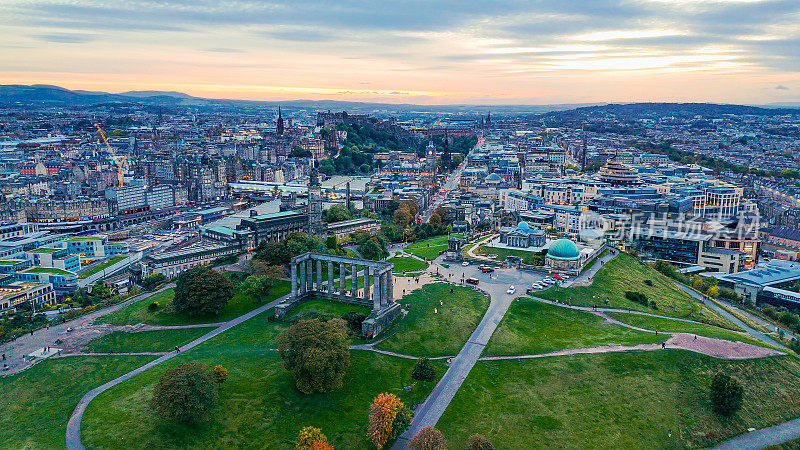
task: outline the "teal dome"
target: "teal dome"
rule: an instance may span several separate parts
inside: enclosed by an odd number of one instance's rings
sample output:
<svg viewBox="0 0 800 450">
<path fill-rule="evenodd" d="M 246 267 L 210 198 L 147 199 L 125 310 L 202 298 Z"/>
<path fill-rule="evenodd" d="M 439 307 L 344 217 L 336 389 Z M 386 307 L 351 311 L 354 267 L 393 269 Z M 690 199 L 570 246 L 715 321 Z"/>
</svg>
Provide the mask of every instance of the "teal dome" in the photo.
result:
<svg viewBox="0 0 800 450">
<path fill-rule="evenodd" d="M 551 258 L 563 260 L 575 260 L 581 258 L 577 246 L 571 240 L 565 239 L 558 239 L 551 244 L 546 255 Z"/>
<path fill-rule="evenodd" d="M 526 222 L 524 221 L 520 221 L 522 222 L 519 222 L 516 229 L 520 231 L 530 232 L 532 229 L 530 225 Z"/>
</svg>

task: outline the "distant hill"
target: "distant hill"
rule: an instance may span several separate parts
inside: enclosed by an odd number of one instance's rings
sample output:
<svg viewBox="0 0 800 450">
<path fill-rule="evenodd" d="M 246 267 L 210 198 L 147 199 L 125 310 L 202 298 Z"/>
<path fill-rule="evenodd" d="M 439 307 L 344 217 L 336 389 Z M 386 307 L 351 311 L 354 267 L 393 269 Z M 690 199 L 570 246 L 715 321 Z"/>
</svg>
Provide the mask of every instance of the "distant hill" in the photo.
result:
<svg viewBox="0 0 800 450">
<path fill-rule="evenodd" d="M 800 109 L 792 108 L 765 107 L 742 105 L 707 103 L 637 103 L 623 104 L 615 103 L 611 104 L 575 108 L 570 110 L 549 112 L 545 116 L 562 119 L 584 120 L 603 117 L 615 117 L 621 119 L 637 119 L 641 118 L 673 116 L 682 118 L 700 116 L 707 118 L 718 118 L 727 115 L 745 115 L 768 116 L 791 114 L 800 114 Z"/>
<path fill-rule="evenodd" d="M 122 96 L 139 98 L 158 97 L 188 98 L 195 98 L 184 93 L 173 91 L 160 91 L 140 90 L 138 91 L 132 91 L 122 92 L 117 94 Z"/>
</svg>

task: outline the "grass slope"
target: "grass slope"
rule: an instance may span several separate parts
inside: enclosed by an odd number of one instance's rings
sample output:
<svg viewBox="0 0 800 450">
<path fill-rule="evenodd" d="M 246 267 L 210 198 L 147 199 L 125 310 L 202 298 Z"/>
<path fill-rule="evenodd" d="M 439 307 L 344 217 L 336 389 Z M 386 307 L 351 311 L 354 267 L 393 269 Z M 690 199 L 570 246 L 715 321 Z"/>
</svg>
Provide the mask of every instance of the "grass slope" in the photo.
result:
<svg viewBox="0 0 800 450">
<path fill-rule="evenodd" d="M 162 448 L 241 448 L 246 447 L 293 448 L 299 428 L 309 425 L 321 427 L 335 448 L 370 449 L 366 434 L 366 418 L 371 400 L 381 392 L 393 392 L 409 405 L 423 401 L 436 383 L 414 383 L 409 376 L 415 362 L 369 352 L 352 351 L 350 368 L 343 388 L 335 392 L 307 395 L 298 393 L 276 350 L 274 338 L 288 324 L 275 321 L 267 312 L 241 324 L 166 363 L 130 380 L 102 394 L 90 404 L 83 421 L 82 436 L 85 445 L 90 448 L 120 447 L 120 442 L 135 442 L 137 447 Z M 200 361 L 209 366 L 220 364 L 228 369 L 230 377 L 221 388 L 219 405 L 206 420 L 190 427 L 162 421 L 146 406 L 158 376 L 170 367 L 184 361 Z M 348 309 L 337 303 L 310 301 L 294 310 L 297 317 L 312 313 L 336 316 Z M 437 374 L 441 377 L 446 367 L 437 363 Z M 411 385 L 415 386 L 407 392 L 401 388 Z"/>
<path fill-rule="evenodd" d="M 596 273 L 590 286 L 585 286 L 566 288 L 553 288 L 537 293 L 538 297 L 550 300 L 571 301 L 571 305 L 590 306 L 594 305 L 605 306 L 604 299 L 610 299 L 607 307 L 634 310 L 655 313 L 661 315 L 686 318 L 709 323 L 731 329 L 736 329 L 737 327 L 700 302 L 695 301 L 687 294 L 681 290 L 668 278 L 651 268 L 639 262 L 629 255 L 622 253 L 607 263 Z M 650 308 L 625 298 L 625 291 L 637 291 L 646 294 L 648 299 L 656 302 L 657 309 Z M 647 284 L 648 279 L 652 285 Z"/>
<path fill-rule="evenodd" d="M 132 332 L 116 331 L 89 342 L 86 346 L 86 351 L 100 353 L 145 352 L 166 352 L 172 350 L 176 346 L 181 346 L 213 330 L 213 328 L 194 328 Z"/>
<path fill-rule="evenodd" d="M 284 295 L 290 292 L 290 283 L 286 281 L 279 281 L 270 292 L 271 293 L 258 304 L 250 297 L 241 293 L 236 294 L 218 316 L 189 316 L 176 313 L 171 306 L 171 301 L 174 296 L 174 289 L 168 289 L 128 305 L 106 316 L 99 318 L 96 322 L 119 325 L 143 323 L 157 325 L 180 325 L 223 322 L 233 319 L 258 307 L 262 304 Z M 159 309 L 155 311 L 148 310 L 148 306 L 156 300 L 160 305 Z"/>
<path fill-rule="evenodd" d="M 575 356 L 567 358 L 550 358 L 535 360 L 478 362 L 436 426 L 444 432 L 452 448 L 464 448 L 469 434 L 480 433 L 492 440 L 497 448 L 682 448 L 708 447 L 746 431 L 748 427 L 766 427 L 800 416 L 800 398 L 797 394 L 797 384 L 800 380 L 800 361 L 791 357 L 777 357 L 738 361 L 727 361 L 677 350 L 655 352 L 633 352 Z M 721 419 L 712 412 L 708 398 L 711 378 L 720 369 L 741 379 L 745 390 L 742 410 L 730 419 Z"/>
<path fill-rule="evenodd" d="M 411 304 L 408 314 L 397 322 L 395 326 L 386 333 L 391 336 L 378 344 L 378 348 L 399 353 L 428 357 L 452 355 L 457 354 L 476 327 L 488 308 L 489 300 L 486 296 L 474 290 L 443 283 L 435 283 L 426 285 L 402 298 L 401 304 Z M 443 306 L 439 305 L 440 300 L 444 302 Z M 438 314 L 434 314 L 434 309 L 438 310 Z"/>
<path fill-rule="evenodd" d="M 447 250 L 447 242 L 450 237 L 458 237 L 461 235 L 444 235 L 440 236 L 437 236 L 412 243 L 405 247 L 405 251 L 427 260 L 429 261 L 438 257 L 441 251 Z"/>
<path fill-rule="evenodd" d="M 67 422 L 73 410 L 82 396 L 92 389 L 154 359 L 149 356 L 75 356 L 46 360 L 19 374 L 7 377 L 0 377 L 0 408 L 3 412 L 0 416 L 0 448 L 21 449 L 64 448 L 64 442 Z"/>
<path fill-rule="evenodd" d="M 737 332 L 722 328 L 710 325 L 685 322 L 636 314 L 620 313 L 612 312 L 606 314 L 620 321 L 636 327 L 668 333 L 673 332 L 693 333 L 701 336 L 748 343 L 761 346 L 769 346 L 745 333 Z"/>
<path fill-rule="evenodd" d="M 522 297 L 513 303 L 492 336 L 483 355 L 516 355 L 545 353 L 563 349 L 612 344 L 633 345 L 641 343 L 651 343 L 664 341 L 664 336 L 629 329 L 619 325 L 603 324 L 604 319 L 589 313 L 559 307 Z"/>
<path fill-rule="evenodd" d="M 494 259 L 502 262 L 509 256 L 516 256 L 522 258 L 524 264 L 529 264 L 531 265 L 535 263 L 533 259 L 534 255 L 537 255 L 537 252 L 513 249 L 494 247 L 480 245 L 473 249 L 473 253 L 486 256 L 487 255 L 497 255 Z"/>
</svg>

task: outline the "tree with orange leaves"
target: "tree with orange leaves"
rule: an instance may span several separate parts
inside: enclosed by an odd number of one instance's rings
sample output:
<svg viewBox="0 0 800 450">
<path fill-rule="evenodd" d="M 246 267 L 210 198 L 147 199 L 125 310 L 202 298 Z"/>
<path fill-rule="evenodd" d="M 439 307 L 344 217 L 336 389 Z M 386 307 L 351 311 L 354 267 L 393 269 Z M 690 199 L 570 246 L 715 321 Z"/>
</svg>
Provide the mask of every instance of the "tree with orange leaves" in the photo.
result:
<svg viewBox="0 0 800 450">
<path fill-rule="evenodd" d="M 381 449 L 389 440 L 400 434 L 404 430 L 399 430 L 396 423 L 398 416 L 404 419 L 406 418 L 405 407 L 398 397 L 389 393 L 381 393 L 375 398 L 370 406 L 368 430 L 368 438 L 376 445 L 377 449 Z"/>
</svg>

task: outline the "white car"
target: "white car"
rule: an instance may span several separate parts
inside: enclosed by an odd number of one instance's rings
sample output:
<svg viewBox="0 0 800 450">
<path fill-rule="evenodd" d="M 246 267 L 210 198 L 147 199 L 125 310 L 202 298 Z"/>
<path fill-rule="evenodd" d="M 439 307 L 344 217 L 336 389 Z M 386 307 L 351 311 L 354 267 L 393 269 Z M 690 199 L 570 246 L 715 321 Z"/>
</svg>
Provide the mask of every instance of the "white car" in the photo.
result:
<svg viewBox="0 0 800 450">
<path fill-rule="evenodd" d="M 462 266 L 466 267 L 469 266 L 470 263 L 468 261 L 464 261 L 463 263 L 462 261 Z"/>
<path fill-rule="evenodd" d="M 563 280 L 566 280 L 570 278 L 568 275 L 563 275 L 561 276 Z"/>
<path fill-rule="evenodd" d="M 510 286 L 507 291 L 507 294 L 514 294 L 515 292 L 515 288 L 514 286 Z"/>
<path fill-rule="evenodd" d="M 534 283 L 532 286 L 532 288 L 536 290 L 540 290 L 544 288 L 543 287 L 542 285 L 538 283 Z"/>
</svg>

